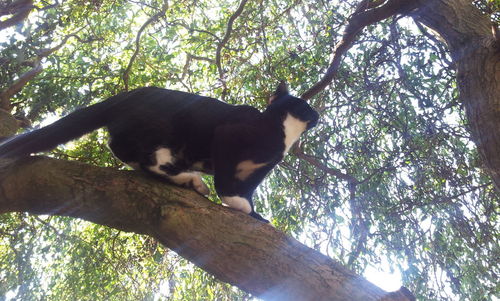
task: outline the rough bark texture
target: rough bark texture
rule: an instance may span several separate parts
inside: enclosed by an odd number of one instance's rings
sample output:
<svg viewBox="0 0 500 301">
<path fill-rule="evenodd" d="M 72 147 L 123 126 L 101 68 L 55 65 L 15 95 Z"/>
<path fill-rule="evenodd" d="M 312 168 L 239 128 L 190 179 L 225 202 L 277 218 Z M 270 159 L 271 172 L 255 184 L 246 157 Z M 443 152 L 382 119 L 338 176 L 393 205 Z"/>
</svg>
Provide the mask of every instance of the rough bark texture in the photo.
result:
<svg viewBox="0 0 500 301">
<path fill-rule="evenodd" d="M 486 168 L 492 177 L 498 192 L 500 192 L 500 51 L 499 42 L 492 32 L 492 24 L 487 16 L 482 14 L 467 0 L 433 0 L 421 2 L 425 3 L 413 13 L 416 19 L 440 34 L 449 46 L 450 52 L 457 69 L 457 77 L 461 100 L 465 107 L 472 134 Z"/>
<path fill-rule="evenodd" d="M 273 228 L 246 215 L 213 203 L 192 191 L 162 183 L 138 172 L 117 170 L 40 157 L 30 157 L 15 161 L 0 161 L 0 213 L 21 211 L 36 214 L 46 214 L 76 217 L 115 228 L 153 236 L 165 245 L 222 280 L 235 285 L 250 293 L 274 300 L 413 300 L 406 288 L 394 293 L 387 293 L 325 256 L 303 245 Z"/>
</svg>

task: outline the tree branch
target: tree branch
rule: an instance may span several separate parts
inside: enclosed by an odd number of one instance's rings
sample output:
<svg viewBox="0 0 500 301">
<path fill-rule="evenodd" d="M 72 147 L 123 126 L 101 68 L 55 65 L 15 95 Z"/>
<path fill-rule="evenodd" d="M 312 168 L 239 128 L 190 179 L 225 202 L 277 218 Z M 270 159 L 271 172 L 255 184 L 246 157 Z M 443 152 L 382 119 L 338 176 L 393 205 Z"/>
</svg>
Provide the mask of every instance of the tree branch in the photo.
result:
<svg viewBox="0 0 500 301">
<path fill-rule="evenodd" d="M 491 21 L 467 0 L 386 0 L 384 5 L 379 5 L 383 1 L 371 1 L 365 0 L 360 2 L 355 12 L 351 17 L 347 25 L 341 40 L 336 44 L 331 63 L 325 74 L 318 83 L 302 94 L 302 99 L 310 99 L 329 85 L 332 81 L 338 69 L 342 56 L 351 46 L 356 36 L 364 27 L 396 14 L 409 13 L 420 22 L 433 29 L 445 40 L 450 50 L 453 61 L 457 68 L 458 85 L 461 99 L 464 103 L 475 141 L 488 171 L 492 175 L 497 191 L 500 191 L 500 157 L 497 155 L 500 149 L 500 135 L 498 131 L 500 127 L 500 118 L 498 108 L 500 104 L 499 66 L 500 58 L 499 45 L 496 31 L 492 32 Z"/>
<path fill-rule="evenodd" d="M 12 108 L 11 107 L 10 98 L 17 93 L 22 90 L 22 89 L 26 84 L 40 73 L 42 72 L 43 68 L 39 60 L 37 60 L 32 68 L 28 71 L 24 73 L 10 86 L 6 89 L 0 93 L 0 108 L 4 110 L 9 112 Z"/>
<path fill-rule="evenodd" d="M 365 0 L 360 2 L 355 11 L 351 16 L 340 41 L 335 45 L 332 60 L 327 70 L 321 79 L 312 87 L 301 95 L 301 99 L 310 99 L 323 90 L 332 82 L 340 64 L 343 55 L 351 48 L 353 43 L 359 32 L 368 26 L 399 13 L 406 13 L 417 5 L 412 1 L 405 0 L 369 1 Z M 383 1 L 386 4 L 380 5 Z"/>
<path fill-rule="evenodd" d="M 72 37 L 83 43 L 91 42 L 98 39 L 83 40 L 74 33 L 73 34 L 69 34 L 56 46 L 52 48 L 44 49 L 40 50 L 35 59 L 31 61 L 26 61 L 22 63 L 32 66 L 32 68 L 26 72 L 21 75 L 13 84 L 1 92 L 0 93 L 0 108 L 9 112 L 12 109 L 10 101 L 10 98 L 22 90 L 27 83 L 34 78 L 43 71 L 43 67 L 41 63 L 42 59 L 52 54 L 57 51 L 64 46 L 71 37 Z"/>
<path fill-rule="evenodd" d="M 137 172 L 96 167 L 79 163 L 40 157 L 30 157 L 15 161 L 0 160 L 0 213 L 11 212 L 24 212 L 75 217 L 122 230 L 149 235 L 223 281 L 233 284 L 248 292 L 266 299 L 283 300 L 415 300 L 405 288 L 393 293 L 386 293 L 329 258 L 303 245 L 266 224 L 255 220 L 245 214 L 220 206 L 193 192 L 180 187 L 170 186 Z"/>
<path fill-rule="evenodd" d="M 344 173 L 338 169 L 329 167 L 324 164 L 320 162 L 315 158 L 308 155 L 304 153 L 300 145 L 296 145 L 293 149 L 293 154 L 299 158 L 307 162 L 326 173 L 345 181 L 351 185 L 356 185 L 360 182 L 354 177 L 348 174 Z"/>
<path fill-rule="evenodd" d="M 12 14 L 13 16 L 6 20 L 0 22 L 0 31 L 4 29 L 17 24 L 25 19 L 29 14 L 34 7 L 33 4 L 33 0 L 19 0 L 10 4 L 2 5 L 0 7 L 0 16 L 3 15 Z"/>
<path fill-rule="evenodd" d="M 139 52 L 140 48 L 140 40 L 143 32 L 147 26 L 156 21 L 163 15 L 164 15 L 168 7 L 168 2 L 164 0 L 164 3 L 160 11 L 148 19 L 141 27 L 138 32 L 136 36 L 135 43 L 135 49 L 133 54 L 129 61 L 128 65 L 122 76 L 123 82 L 124 80 L 125 91 L 128 91 L 129 86 L 128 81 L 129 83 L 129 75 L 133 64 Z"/>
<path fill-rule="evenodd" d="M 240 16 L 247 1 L 248 0 L 242 0 L 239 5 L 236 11 L 229 18 L 225 34 L 221 41 L 217 45 L 215 62 L 218 70 L 219 75 L 219 79 L 223 86 L 222 99 L 224 99 L 227 94 L 227 88 L 225 80 L 225 76 L 224 71 L 221 64 L 221 52 L 223 47 L 225 46 L 229 39 L 233 28 L 233 24 L 237 17 Z"/>
</svg>

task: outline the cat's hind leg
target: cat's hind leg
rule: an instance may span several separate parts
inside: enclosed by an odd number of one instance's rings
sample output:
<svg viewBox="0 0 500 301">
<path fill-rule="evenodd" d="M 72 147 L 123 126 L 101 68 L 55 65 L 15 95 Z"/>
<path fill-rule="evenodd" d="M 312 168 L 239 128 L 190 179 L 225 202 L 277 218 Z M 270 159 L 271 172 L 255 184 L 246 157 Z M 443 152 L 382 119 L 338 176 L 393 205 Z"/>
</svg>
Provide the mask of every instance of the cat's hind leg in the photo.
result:
<svg viewBox="0 0 500 301">
<path fill-rule="evenodd" d="M 180 164 L 175 164 L 177 163 L 169 148 L 159 148 L 153 153 L 152 158 L 153 164 L 146 167 L 147 170 L 168 179 L 175 184 L 192 188 L 202 195 L 208 195 L 210 191 L 206 184 L 203 181 L 199 172 L 188 171 Z"/>
</svg>

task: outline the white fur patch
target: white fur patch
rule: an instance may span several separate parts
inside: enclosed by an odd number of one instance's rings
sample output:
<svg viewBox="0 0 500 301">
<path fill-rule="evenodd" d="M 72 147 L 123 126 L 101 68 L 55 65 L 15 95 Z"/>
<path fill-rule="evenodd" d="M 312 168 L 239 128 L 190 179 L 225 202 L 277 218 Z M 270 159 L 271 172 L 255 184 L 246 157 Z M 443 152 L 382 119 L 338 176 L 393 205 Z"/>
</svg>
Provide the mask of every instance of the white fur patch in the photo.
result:
<svg viewBox="0 0 500 301">
<path fill-rule="evenodd" d="M 248 214 L 252 211 L 250 203 L 247 199 L 239 196 L 222 196 L 221 198 L 223 205 L 243 212 Z"/>
<path fill-rule="evenodd" d="M 250 160 L 245 160 L 241 162 L 236 166 L 236 170 L 235 177 L 238 179 L 242 181 L 246 180 L 255 170 L 262 167 L 266 165 L 268 163 L 255 163 L 254 161 Z"/>
<path fill-rule="evenodd" d="M 179 185 L 183 185 L 192 183 L 194 189 L 198 192 L 203 195 L 208 195 L 210 191 L 206 184 L 203 181 L 200 174 L 196 172 L 182 172 L 174 176 L 171 176 L 167 175 L 167 177 L 175 183 Z"/>
<path fill-rule="evenodd" d="M 156 165 L 147 167 L 153 172 L 162 175 L 166 175 L 166 173 L 162 170 L 160 168 L 161 165 L 170 164 L 168 163 L 172 164 L 174 161 L 174 159 L 171 153 L 171 150 L 167 148 L 160 148 L 155 151 Z"/>
<path fill-rule="evenodd" d="M 306 130 L 307 126 L 307 122 L 302 121 L 294 117 L 290 114 L 288 114 L 283 123 L 285 136 L 285 142 L 284 140 L 285 145 L 284 156 L 288 152 L 290 148 L 297 140 L 302 133 Z"/>
<path fill-rule="evenodd" d="M 181 185 L 187 185 L 192 184 L 193 188 L 198 192 L 203 195 L 208 195 L 210 191 L 206 184 L 203 181 L 199 173 L 195 172 L 182 172 L 176 175 L 169 175 L 161 169 L 161 165 L 172 164 L 175 162 L 175 158 L 173 157 L 170 149 L 166 148 L 159 148 L 154 153 L 156 161 L 156 165 L 148 167 L 150 171 L 160 175 L 164 176 L 169 179 L 176 184 Z"/>
</svg>

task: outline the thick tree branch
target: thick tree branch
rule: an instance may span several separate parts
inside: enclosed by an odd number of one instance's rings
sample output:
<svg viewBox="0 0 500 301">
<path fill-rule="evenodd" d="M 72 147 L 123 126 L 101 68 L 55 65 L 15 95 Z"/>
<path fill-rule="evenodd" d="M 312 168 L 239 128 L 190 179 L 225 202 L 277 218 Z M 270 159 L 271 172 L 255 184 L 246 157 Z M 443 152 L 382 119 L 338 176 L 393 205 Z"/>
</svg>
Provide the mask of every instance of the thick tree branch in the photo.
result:
<svg viewBox="0 0 500 301">
<path fill-rule="evenodd" d="M 0 4 L 0 16 L 5 15 L 12 14 L 13 16 L 4 21 L 0 21 L 0 31 L 4 29 L 17 24 L 24 20 L 29 14 L 34 7 L 33 4 L 33 0 L 19 0 L 9 4 Z"/>
<path fill-rule="evenodd" d="M 19 128 L 19 125 L 15 117 L 12 116 L 9 112 L 5 110 L 0 108 L 0 143 L 3 137 L 8 137 L 15 134 Z"/>
<path fill-rule="evenodd" d="M 361 1 L 356 10 L 350 18 L 340 41 L 335 45 L 332 60 L 327 70 L 321 79 L 312 87 L 301 95 L 301 98 L 306 99 L 310 99 L 323 90 L 332 82 L 340 64 L 343 55 L 351 48 L 356 37 L 361 30 L 370 25 L 397 14 L 404 13 L 408 13 L 411 9 L 415 7 L 415 1 L 401 0 L 373 1 L 365 1 Z M 386 2 L 382 5 L 379 5 L 383 2 Z"/>
<path fill-rule="evenodd" d="M 38 157 L 32 157 L 12 162 L 0 161 L 0 213 L 21 211 L 36 214 L 71 216 L 119 229 L 153 236 L 165 245 L 217 277 L 255 295 L 274 300 L 413 300 L 411 294 L 405 289 L 392 293 L 385 292 L 323 255 L 286 236 L 269 225 L 259 222 L 244 214 L 218 205 L 191 191 L 182 188 L 170 186 L 137 172 L 101 168 L 74 162 Z"/>
</svg>

